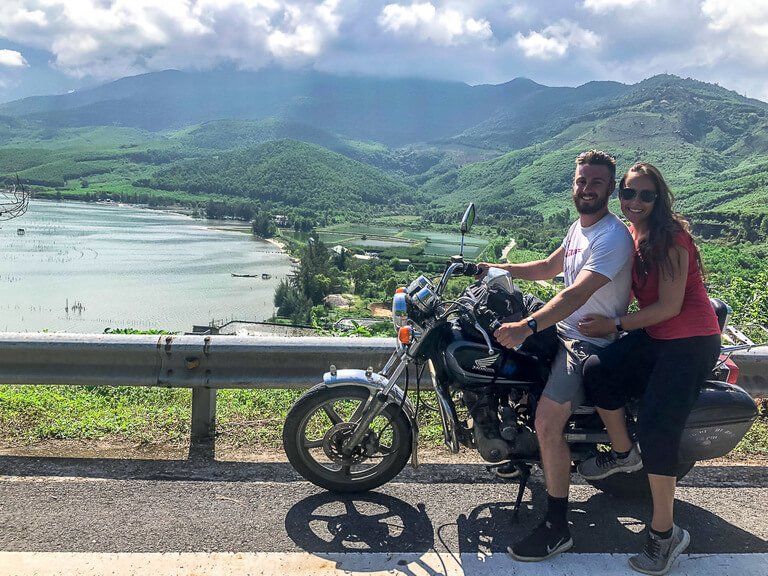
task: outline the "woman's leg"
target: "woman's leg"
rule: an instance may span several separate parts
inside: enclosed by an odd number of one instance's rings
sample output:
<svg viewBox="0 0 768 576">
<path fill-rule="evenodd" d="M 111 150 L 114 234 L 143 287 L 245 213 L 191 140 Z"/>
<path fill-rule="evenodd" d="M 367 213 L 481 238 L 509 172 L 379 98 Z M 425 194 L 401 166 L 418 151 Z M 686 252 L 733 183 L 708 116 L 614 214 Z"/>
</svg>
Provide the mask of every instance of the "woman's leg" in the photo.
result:
<svg viewBox="0 0 768 576">
<path fill-rule="evenodd" d="M 629 435 L 626 424 L 626 416 L 624 407 L 614 410 L 608 410 L 597 407 L 597 411 L 605 425 L 608 434 L 611 441 L 612 448 L 615 452 L 622 453 L 632 450 L 633 443 Z"/>
<path fill-rule="evenodd" d="M 647 472 L 653 500 L 653 515 L 646 545 L 642 553 L 630 558 L 630 566 L 642 572 L 660 573 L 668 570 L 678 555 L 689 545 L 690 534 L 674 524 L 674 500 L 680 440 L 688 416 L 697 398 L 700 385 L 713 366 L 720 348 L 719 335 L 710 337 L 697 337 L 659 342 L 657 361 L 642 399 L 638 425 L 638 432 L 644 466 Z"/>
<path fill-rule="evenodd" d="M 585 390 L 587 397 L 595 406 L 605 426 L 612 445 L 612 451 L 587 460 L 580 464 L 579 473 L 586 479 L 598 480 L 618 472 L 634 472 L 642 467 L 642 461 L 628 433 L 624 406 L 629 398 L 639 393 L 643 388 L 653 366 L 654 349 L 651 341 L 643 331 L 637 331 L 629 334 L 586 360 L 583 371 Z"/>
<path fill-rule="evenodd" d="M 673 511 L 674 497 L 676 485 L 676 476 L 665 476 L 653 474 L 648 474 L 648 477 L 652 495 L 653 505 L 653 514 L 651 527 L 655 532 L 664 533 L 670 530 L 673 524 Z"/>
</svg>

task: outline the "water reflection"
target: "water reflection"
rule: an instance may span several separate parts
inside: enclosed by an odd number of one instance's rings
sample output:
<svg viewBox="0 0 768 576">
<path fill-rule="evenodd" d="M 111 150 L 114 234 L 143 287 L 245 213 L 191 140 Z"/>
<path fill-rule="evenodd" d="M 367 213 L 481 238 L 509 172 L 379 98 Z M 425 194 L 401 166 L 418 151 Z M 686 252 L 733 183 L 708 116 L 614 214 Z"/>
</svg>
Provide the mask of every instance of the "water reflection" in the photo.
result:
<svg viewBox="0 0 768 576">
<path fill-rule="evenodd" d="M 206 324 L 212 320 L 264 320 L 274 312 L 273 293 L 280 279 L 290 272 L 289 259 L 272 245 L 237 231 L 221 230 L 221 222 L 211 223 L 175 214 L 120 205 L 31 201 L 28 211 L 22 218 L 0 226 L 0 331 L 42 331 L 102 332 L 107 327 L 151 329 L 189 330 L 193 324 Z M 258 274 L 258 278 L 233 278 L 230 273 Z M 271 273 L 271 280 L 262 280 L 260 274 Z M 18 226 L 26 229 L 23 237 L 17 234 Z M 82 306 L 73 311 L 75 302 Z"/>
</svg>

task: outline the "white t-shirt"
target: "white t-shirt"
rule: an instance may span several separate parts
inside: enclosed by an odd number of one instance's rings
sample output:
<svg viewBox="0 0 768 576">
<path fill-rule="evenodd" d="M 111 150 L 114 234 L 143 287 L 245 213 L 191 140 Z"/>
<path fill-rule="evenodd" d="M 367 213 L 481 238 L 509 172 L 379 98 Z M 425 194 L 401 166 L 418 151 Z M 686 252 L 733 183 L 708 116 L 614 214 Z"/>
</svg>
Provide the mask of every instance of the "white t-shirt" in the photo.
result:
<svg viewBox="0 0 768 576">
<path fill-rule="evenodd" d="M 584 269 L 596 272 L 612 280 L 592 294 L 585 304 L 557 325 L 558 331 L 566 337 L 590 342 L 599 346 L 605 346 L 614 340 L 616 336 L 598 337 L 587 337 L 578 332 L 578 321 L 588 314 L 597 314 L 613 318 L 626 314 L 630 298 L 632 264 L 634 249 L 634 243 L 626 226 L 613 213 L 608 213 L 598 222 L 588 227 L 582 227 L 579 220 L 572 224 L 563 242 L 564 254 L 564 281 L 566 287 L 572 285 L 580 271 Z"/>
</svg>

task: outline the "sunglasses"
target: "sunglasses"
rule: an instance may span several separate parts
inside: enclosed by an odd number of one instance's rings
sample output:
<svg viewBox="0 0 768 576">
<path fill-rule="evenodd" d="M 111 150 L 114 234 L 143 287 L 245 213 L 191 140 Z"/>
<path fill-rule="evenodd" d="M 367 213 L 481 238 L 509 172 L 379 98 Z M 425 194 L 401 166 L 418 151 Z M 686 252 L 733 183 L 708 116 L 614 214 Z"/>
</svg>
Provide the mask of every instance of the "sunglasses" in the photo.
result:
<svg viewBox="0 0 768 576">
<path fill-rule="evenodd" d="M 623 200 L 631 200 L 639 195 L 639 199 L 645 203 L 651 203 L 657 198 L 658 194 L 656 191 L 645 189 L 639 191 L 632 188 L 621 188 L 618 193 L 619 197 Z"/>
</svg>

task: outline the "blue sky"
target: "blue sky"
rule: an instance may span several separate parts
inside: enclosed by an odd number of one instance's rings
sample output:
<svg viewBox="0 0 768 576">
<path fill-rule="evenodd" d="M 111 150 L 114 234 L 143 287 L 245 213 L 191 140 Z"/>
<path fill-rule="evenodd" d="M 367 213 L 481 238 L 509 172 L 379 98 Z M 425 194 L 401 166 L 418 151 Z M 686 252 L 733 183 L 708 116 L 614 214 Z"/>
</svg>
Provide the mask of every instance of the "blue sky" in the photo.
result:
<svg viewBox="0 0 768 576">
<path fill-rule="evenodd" d="M 457 1 L 297 0 L 1 0 L 0 5 L 0 102 L 36 94 L 60 93 L 134 74 L 171 68 L 190 70 L 223 66 L 254 70 L 273 65 L 345 74 L 423 77 L 477 83 L 500 83 L 522 75 L 547 85 L 578 85 L 591 80 L 613 80 L 630 83 L 664 72 L 720 84 L 746 95 L 768 101 L 768 0 L 495 0 Z"/>
</svg>

